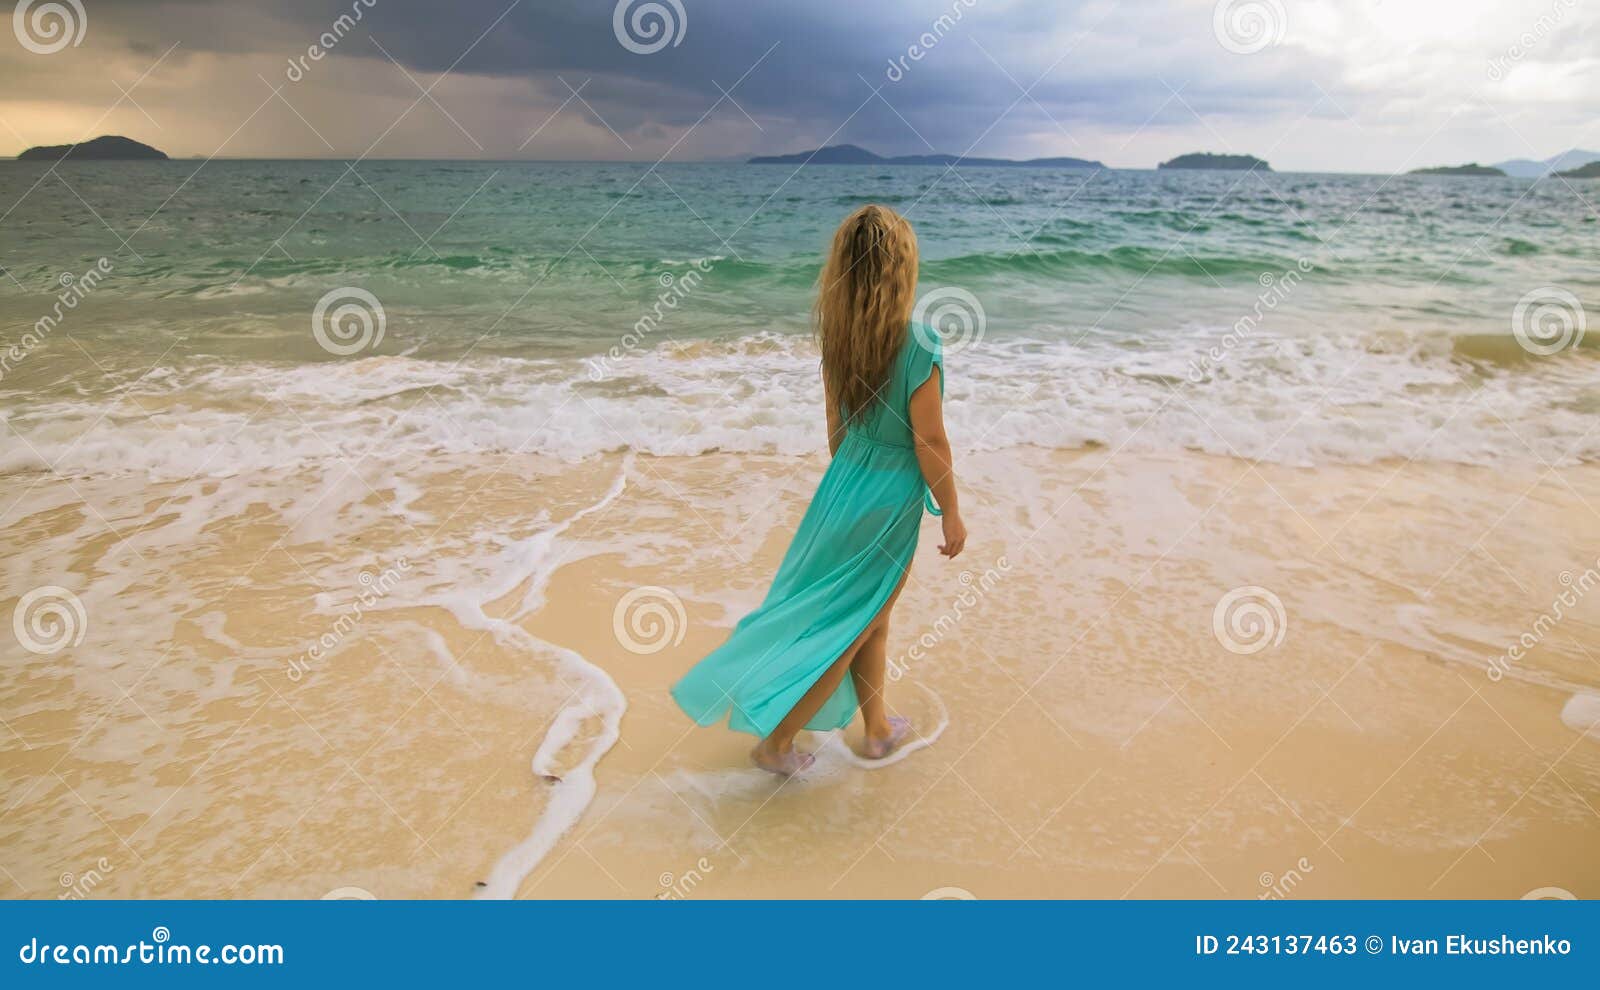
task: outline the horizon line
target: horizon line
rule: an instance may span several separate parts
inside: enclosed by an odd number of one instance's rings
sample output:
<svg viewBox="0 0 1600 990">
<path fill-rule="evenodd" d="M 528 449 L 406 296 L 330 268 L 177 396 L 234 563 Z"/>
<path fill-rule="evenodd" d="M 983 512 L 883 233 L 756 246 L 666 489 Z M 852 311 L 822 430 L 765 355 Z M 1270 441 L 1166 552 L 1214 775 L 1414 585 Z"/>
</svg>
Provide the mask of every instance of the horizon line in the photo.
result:
<svg viewBox="0 0 1600 990">
<path fill-rule="evenodd" d="M 229 156 L 196 154 L 187 156 L 168 155 L 165 159 L 48 159 L 24 160 L 17 156 L 0 158 L 3 163 L 59 165 L 106 164 L 150 164 L 195 162 L 286 162 L 335 163 L 355 161 L 376 162 L 441 162 L 458 163 L 540 165 L 627 165 L 657 167 L 663 165 L 732 165 L 762 167 L 765 163 L 750 162 L 749 157 L 775 157 L 766 155 L 724 159 L 666 160 L 630 159 L 560 159 L 437 157 L 289 156 Z M 1267 174 L 1292 175 L 1354 175 L 1393 176 L 1415 174 L 1419 169 L 1408 169 L 1403 171 L 1278 168 L 1268 166 Z M 1193 168 L 1161 169 L 1157 166 L 1122 166 L 1103 164 L 1099 166 L 1057 167 L 1074 171 L 1190 172 L 1195 171 L 1257 171 L 1253 169 L 1215 169 Z M 815 163 L 818 168 L 937 168 L 936 164 L 916 164 L 885 161 L 876 163 Z M 994 165 L 972 164 L 968 168 L 1015 168 L 1019 165 Z M 1507 159 L 1544 164 L 1543 159 Z M 1018 164 L 1028 159 L 1010 159 Z M 1519 176 L 1506 175 L 1500 177 L 1515 179 Z M 1051 166 L 1030 166 L 1047 170 Z M 1421 166 L 1426 168 L 1459 166 Z"/>
<path fill-rule="evenodd" d="M 169 155 L 164 159 L 74 159 L 70 158 L 25 160 L 17 156 L 0 158 L 0 162 L 20 164 L 153 164 L 201 161 L 338 163 L 358 160 L 368 162 L 435 162 L 501 164 L 592 165 L 627 165 L 648 166 L 673 165 L 740 165 L 760 167 L 766 163 L 752 163 L 748 157 L 774 157 L 766 155 L 724 159 L 665 160 L 633 159 L 564 159 L 443 157 L 283 156 L 211 156 L 196 154 L 187 156 Z M 1270 174 L 1401 175 L 1409 172 L 1281 168 L 1269 167 L 1266 171 Z M 1156 166 L 1124 166 L 1103 164 L 1098 166 L 1058 167 L 1075 171 L 1246 171 L 1241 169 L 1160 169 Z M 820 168 L 873 168 L 877 167 L 936 168 L 936 164 L 884 163 L 815 163 Z M 1017 167 L 974 164 L 970 168 Z M 1028 159 L 1010 159 L 1014 162 L 1026 162 Z M 993 156 L 971 156 L 979 158 L 993 158 Z M 1048 170 L 1050 166 L 1032 166 Z"/>
</svg>

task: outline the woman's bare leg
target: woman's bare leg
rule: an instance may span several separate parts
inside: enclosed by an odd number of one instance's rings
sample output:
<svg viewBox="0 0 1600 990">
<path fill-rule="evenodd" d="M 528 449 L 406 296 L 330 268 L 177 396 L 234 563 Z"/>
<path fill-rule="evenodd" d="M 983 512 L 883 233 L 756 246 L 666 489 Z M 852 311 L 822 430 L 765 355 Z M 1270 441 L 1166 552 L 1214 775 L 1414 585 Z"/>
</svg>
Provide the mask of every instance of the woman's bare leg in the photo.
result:
<svg viewBox="0 0 1600 990">
<path fill-rule="evenodd" d="M 858 697 L 867 738 L 888 738 L 890 731 L 885 695 L 888 621 L 885 621 L 870 632 L 867 639 L 861 644 L 850 666 L 850 670 Z"/>
<path fill-rule="evenodd" d="M 858 696 L 865 717 L 869 703 L 875 705 L 878 717 L 883 720 L 879 737 L 887 735 L 887 718 L 883 705 L 884 676 L 886 665 L 886 634 L 891 611 L 908 578 L 909 568 L 876 617 L 796 704 L 769 736 L 756 747 L 757 758 L 782 756 L 792 751 L 794 739 L 837 689 L 848 671 L 855 677 L 855 663 L 869 645 L 876 644 L 875 680 L 869 672 L 866 693 L 862 689 L 863 679 L 858 675 L 856 681 Z M 868 715 L 869 737 L 874 725 Z"/>
<path fill-rule="evenodd" d="M 909 576 L 909 566 L 855 655 L 850 668 L 863 718 L 867 742 L 888 740 L 893 732 L 889 719 L 886 702 L 887 641 L 891 612 Z"/>
<path fill-rule="evenodd" d="M 842 682 L 854 657 L 874 629 L 870 625 L 825 672 L 802 697 L 773 731 L 756 748 L 757 763 L 761 762 L 762 756 L 782 756 L 792 750 L 795 737 L 821 708 Z"/>
</svg>

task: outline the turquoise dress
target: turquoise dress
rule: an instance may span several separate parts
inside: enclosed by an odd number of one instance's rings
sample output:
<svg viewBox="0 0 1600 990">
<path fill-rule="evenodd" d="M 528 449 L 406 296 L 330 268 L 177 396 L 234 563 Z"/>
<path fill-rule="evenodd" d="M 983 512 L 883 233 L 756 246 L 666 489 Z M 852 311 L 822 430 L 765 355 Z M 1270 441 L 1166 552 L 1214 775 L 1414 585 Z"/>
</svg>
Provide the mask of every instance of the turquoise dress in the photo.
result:
<svg viewBox="0 0 1600 990">
<path fill-rule="evenodd" d="M 909 398 L 943 360 L 935 332 L 908 332 L 879 403 L 848 428 L 787 551 L 763 604 L 740 621 L 725 644 L 699 662 L 672 689 L 673 698 L 695 722 L 709 727 L 728 715 L 731 729 L 765 737 L 870 624 L 897 588 L 913 557 L 925 504 L 935 514 L 914 450 L 909 411 Z M 859 703 L 852 679 L 848 675 L 807 726 L 816 731 L 842 728 L 852 720 Z"/>
</svg>

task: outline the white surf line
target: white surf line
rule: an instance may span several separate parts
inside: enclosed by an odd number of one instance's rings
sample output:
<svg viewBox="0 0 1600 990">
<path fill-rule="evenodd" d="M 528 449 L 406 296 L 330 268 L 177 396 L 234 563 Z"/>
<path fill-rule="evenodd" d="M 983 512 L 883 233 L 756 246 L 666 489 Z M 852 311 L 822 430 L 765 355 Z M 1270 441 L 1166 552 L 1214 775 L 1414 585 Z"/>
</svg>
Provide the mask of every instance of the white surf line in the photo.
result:
<svg viewBox="0 0 1600 990">
<path fill-rule="evenodd" d="M 556 655 L 562 672 L 580 678 L 584 685 L 556 716 L 530 763 L 535 780 L 547 783 L 547 804 L 528 836 L 501 856 L 476 895 L 480 898 L 507 899 L 513 897 L 524 880 L 582 816 L 596 795 L 595 767 L 620 737 L 620 720 L 627 708 L 625 695 L 605 671 L 576 652 L 534 637 L 513 621 L 542 606 L 544 591 L 555 569 L 548 553 L 556 538 L 577 521 L 610 505 L 624 490 L 633 459 L 630 452 L 610 489 L 600 500 L 557 525 L 524 541 L 527 548 L 536 554 L 524 579 L 532 582 L 518 613 L 509 620 L 490 619 L 479 607 L 476 614 L 498 635 Z M 589 718 L 599 718 L 600 726 L 582 760 L 558 775 L 556 759 Z"/>
<path fill-rule="evenodd" d="M 857 768 L 869 770 L 877 770 L 896 764 L 918 751 L 934 744 L 948 727 L 950 723 L 948 711 L 940 696 L 930 688 L 920 682 L 915 685 L 925 691 L 933 702 L 939 713 L 937 723 L 931 732 L 922 733 L 913 726 L 913 732 L 917 737 L 912 741 L 904 744 L 883 759 L 871 760 L 860 757 L 844 742 L 842 729 L 828 734 L 819 749 L 829 750 Z"/>
<path fill-rule="evenodd" d="M 1441 638 L 1426 623 L 1428 607 L 1419 605 L 1400 605 L 1395 610 L 1401 632 L 1409 634 L 1414 639 L 1387 638 L 1388 642 L 1412 649 L 1444 662 L 1464 665 L 1484 674 L 1490 681 L 1507 679 L 1575 695 L 1594 692 L 1593 687 L 1558 675 L 1522 665 L 1496 662 L 1504 655 L 1502 648 L 1477 640 L 1483 651 L 1482 655 L 1475 655 Z M 1498 672 L 1499 678 L 1494 677 L 1490 670 Z M 1513 639 L 1512 646 L 1521 641 Z"/>
<path fill-rule="evenodd" d="M 1565 726 L 1593 740 L 1600 741 L 1600 694 L 1589 691 L 1584 691 L 1572 695 L 1563 707 L 1560 716 Z"/>
<path fill-rule="evenodd" d="M 935 726 L 881 760 L 866 760 L 857 755 L 844 741 L 844 729 L 815 733 L 817 763 L 788 783 L 779 784 L 770 773 L 753 767 L 731 767 L 698 771 L 679 768 L 672 771 L 664 781 L 666 788 L 687 804 L 688 800 L 672 781 L 680 781 L 693 791 L 693 796 L 714 805 L 725 799 L 765 801 L 771 797 L 774 787 L 810 788 L 838 781 L 847 767 L 868 770 L 884 769 L 937 742 L 950 723 L 948 711 L 940 695 L 918 682 L 919 687 L 929 695 L 938 713 Z"/>
</svg>

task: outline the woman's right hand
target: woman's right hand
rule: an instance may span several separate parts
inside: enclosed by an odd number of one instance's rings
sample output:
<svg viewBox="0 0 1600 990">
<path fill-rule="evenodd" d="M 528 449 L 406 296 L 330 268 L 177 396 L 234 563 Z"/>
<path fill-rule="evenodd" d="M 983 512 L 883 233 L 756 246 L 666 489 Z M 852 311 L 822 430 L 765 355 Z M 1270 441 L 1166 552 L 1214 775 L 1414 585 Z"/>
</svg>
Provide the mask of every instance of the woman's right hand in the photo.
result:
<svg viewBox="0 0 1600 990">
<path fill-rule="evenodd" d="M 967 530 L 958 512 L 947 512 L 941 517 L 943 538 L 943 542 L 938 548 L 940 553 L 949 558 L 954 558 L 963 550 L 967 537 Z"/>
</svg>

